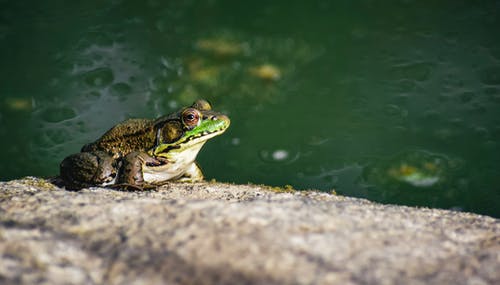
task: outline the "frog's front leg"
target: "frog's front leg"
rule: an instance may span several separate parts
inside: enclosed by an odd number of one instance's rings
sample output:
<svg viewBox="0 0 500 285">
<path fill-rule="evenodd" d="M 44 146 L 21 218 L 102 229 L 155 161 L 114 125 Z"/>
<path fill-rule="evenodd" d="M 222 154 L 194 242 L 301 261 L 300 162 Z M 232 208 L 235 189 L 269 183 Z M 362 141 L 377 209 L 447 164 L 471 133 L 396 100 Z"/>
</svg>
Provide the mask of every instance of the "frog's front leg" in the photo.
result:
<svg viewBox="0 0 500 285">
<path fill-rule="evenodd" d="M 144 180 L 143 169 L 143 165 L 154 166 L 163 164 L 164 162 L 151 156 L 144 152 L 138 151 L 134 151 L 125 156 L 122 160 L 122 165 L 120 169 L 116 183 L 118 186 L 119 184 L 135 187 L 136 185 L 139 190 L 145 185 L 146 181 Z"/>
</svg>

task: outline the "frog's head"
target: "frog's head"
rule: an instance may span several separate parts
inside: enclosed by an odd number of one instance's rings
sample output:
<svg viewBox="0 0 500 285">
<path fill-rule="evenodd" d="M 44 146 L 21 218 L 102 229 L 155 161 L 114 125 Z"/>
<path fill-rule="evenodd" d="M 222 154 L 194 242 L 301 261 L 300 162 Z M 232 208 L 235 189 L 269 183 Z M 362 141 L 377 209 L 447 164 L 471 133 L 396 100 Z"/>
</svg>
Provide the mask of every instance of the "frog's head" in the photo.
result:
<svg viewBox="0 0 500 285">
<path fill-rule="evenodd" d="M 156 137 L 156 146 L 150 152 L 151 155 L 171 159 L 178 160 L 180 156 L 184 159 L 193 161 L 200 149 L 207 140 L 223 133 L 230 126 L 230 121 L 227 116 L 212 110 L 210 104 L 204 100 L 198 100 L 189 107 L 184 108 L 170 116 L 158 119 L 155 124 L 157 130 Z"/>
</svg>

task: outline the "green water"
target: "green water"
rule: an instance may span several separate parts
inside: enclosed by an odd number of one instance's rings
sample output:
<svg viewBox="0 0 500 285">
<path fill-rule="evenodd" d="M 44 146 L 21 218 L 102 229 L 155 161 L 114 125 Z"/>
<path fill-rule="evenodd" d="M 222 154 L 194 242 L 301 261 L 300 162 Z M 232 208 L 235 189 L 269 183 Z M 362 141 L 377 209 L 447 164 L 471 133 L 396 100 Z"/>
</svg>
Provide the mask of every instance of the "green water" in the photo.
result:
<svg viewBox="0 0 500 285">
<path fill-rule="evenodd" d="M 62 158 L 94 140 L 117 122 L 130 117 L 156 117 L 188 104 L 200 97 L 209 100 L 216 109 L 227 113 L 233 121 L 230 130 L 207 144 L 198 158 L 207 177 L 229 182 L 293 186 L 298 189 L 314 188 L 382 202 L 470 211 L 500 217 L 500 36 L 500 1 L 384 1 L 326 1 L 209 1 L 124 1 L 89 1 L 69 5 L 62 1 L 0 1 L 0 150 L 0 180 L 7 180 L 28 175 L 49 176 L 56 174 Z"/>
</svg>

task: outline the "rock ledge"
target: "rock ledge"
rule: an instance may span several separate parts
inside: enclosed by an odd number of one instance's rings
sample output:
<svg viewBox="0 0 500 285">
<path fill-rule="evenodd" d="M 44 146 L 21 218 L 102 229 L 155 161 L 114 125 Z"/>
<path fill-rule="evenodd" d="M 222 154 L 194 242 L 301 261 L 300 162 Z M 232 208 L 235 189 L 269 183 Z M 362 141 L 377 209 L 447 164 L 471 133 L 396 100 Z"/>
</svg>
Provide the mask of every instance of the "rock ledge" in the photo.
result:
<svg viewBox="0 0 500 285">
<path fill-rule="evenodd" d="M 42 179 L 27 178 L 0 183 L 0 284 L 500 284 L 500 224 L 498 219 L 480 215 L 442 210 L 377 204 L 363 200 L 316 192 L 277 193 L 264 186 L 212 183 L 184 184 L 175 183 L 166 185 L 155 191 L 127 192 L 96 188 L 73 192 L 59 188 Z"/>
</svg>

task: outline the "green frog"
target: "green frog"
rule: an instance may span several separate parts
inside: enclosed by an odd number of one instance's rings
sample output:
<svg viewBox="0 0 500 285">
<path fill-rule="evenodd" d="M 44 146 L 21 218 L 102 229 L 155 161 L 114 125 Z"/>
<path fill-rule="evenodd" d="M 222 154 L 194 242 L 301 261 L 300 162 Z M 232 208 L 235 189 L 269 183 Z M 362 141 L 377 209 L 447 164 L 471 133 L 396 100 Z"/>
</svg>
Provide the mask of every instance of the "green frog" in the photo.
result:
<svg viewBox="0 0 500 285">
<path fill-rule="evenodd" d="M 91 186 L 125 186 L 140 189 L 147 186 L 152 187 L 170 181 L 186 181 L 195 182 L 203 180 L 203 175 L 195 160 L 198 153 L 206 141 L 223 133 L 230 126 L 230 120 L 226 115 L 213 111 L 209 103 L 204 100 L 198 100 L 189 107 L 183 108 L 177 112 L 153 120 L 149 119 L 130 119 L 120 123 L 109 130 L 95 142 L 83 146 L 80 153 L 73 154 L 65 158 L 60 165 L 60 177 L 67 189 L 75 190 Z"/>
</svg>

